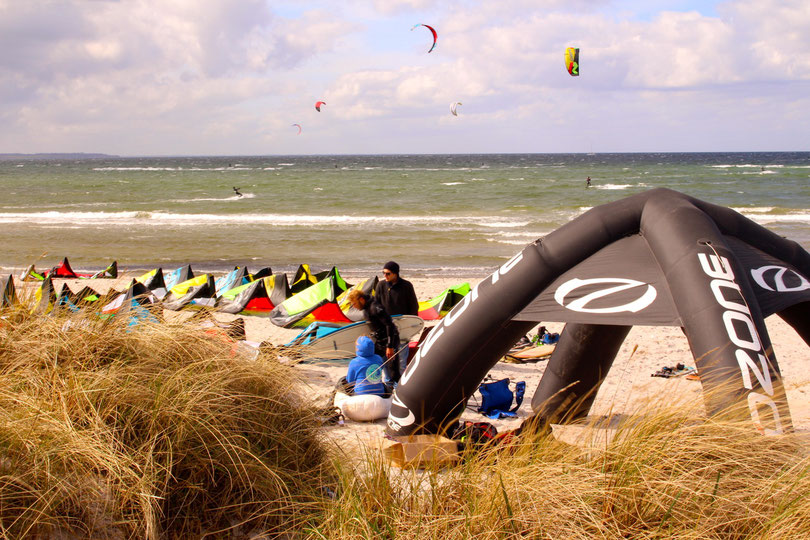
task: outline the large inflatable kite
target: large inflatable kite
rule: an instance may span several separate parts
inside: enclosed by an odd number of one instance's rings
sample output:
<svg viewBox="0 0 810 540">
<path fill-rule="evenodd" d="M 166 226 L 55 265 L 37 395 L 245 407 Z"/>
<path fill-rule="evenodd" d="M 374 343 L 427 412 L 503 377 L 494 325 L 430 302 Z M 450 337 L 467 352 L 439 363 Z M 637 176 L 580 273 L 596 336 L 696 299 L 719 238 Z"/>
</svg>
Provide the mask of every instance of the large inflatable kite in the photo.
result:
<svg viewBox="0 0 810 540">
<path fill-rule="evenodd" d="M 390 435 L 445 431 L 454 424 L 485 375 L 516 341 L 541 320 L 567 323 L 533 398 L 532 407 L 537 423 L 562 422 L 587 415 L 594 397 L 632 325 L 661 325 L 682 327 L 698 367 L 708 413 L 719 413 L 742 404 L 756 427 L 766 434 L 789 432 L 792 427 L 781 375 L 763 318 L 777 313 L 810 345 L 810 255 L 795 242 L 782 238 L 734 211 L 666 189 L 655 189 L 595 208 L 526 247 L 478 285 L 430 332 L 403 376 L 395 392 L 387 429 Z"/>
<path fill-rule="evenodd" d="M 579 76 L 579 48 L 569 47 L 565 51 L 565 62 L 566 68 L 568 72 L 571 76 Z"/>
</svg>

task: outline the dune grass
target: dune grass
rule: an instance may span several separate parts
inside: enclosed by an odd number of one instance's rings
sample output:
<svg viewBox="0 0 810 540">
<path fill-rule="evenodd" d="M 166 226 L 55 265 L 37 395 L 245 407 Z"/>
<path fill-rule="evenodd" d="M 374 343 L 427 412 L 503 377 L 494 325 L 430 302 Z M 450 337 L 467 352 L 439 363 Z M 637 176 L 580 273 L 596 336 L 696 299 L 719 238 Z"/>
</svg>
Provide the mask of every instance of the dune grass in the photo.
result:
<svg viewBox="0 0 810 540">
<path fill-rule="evenodd" d="M 315 409 L 291 370 L 266 352 L 254 360 L 235 351 L 232 341 L 178 324 L 142 324 L 129 328 L 125 321 L 54 315 L 45 317 L 9 309 L 0 311 L 0 536 L 6 538 L 363 538 L 416 539 L 587 538 L 786 539 L 810 537 L 810 463 L 806 443 L 795 436 L 763 437 L 748 422 L 704 417 L 701 404 L 666 404 L 628 416 L 609 439 L 597 425 L 577 428 L 584 439 L 573 445 L 546 434 L 525 433 L 508 443 L 466 451 L 463 461 L 453 467 L 403 471 L 386 462 L 372 443 L 350 461 L 345 454 L 332 454 Z"/>
<path fill-rule="evenodd" d="M 269 357 L 251 360 L 236 352 L 231 341 L 180 325 L 143 323 L 129 328 L 125 321 L 76 316 L 32 316 L 21 310 L 4 310 L 0 322 L 0 534 L 7 538 L 44 537 L 60 534 L 94 538 L 173 538 L 198 537 L 205 533 L 226 535 L 236 529 L 268 531 L 298 530 L 320 506 L 322 486 L 329 481 L 331 469 L 311 404 L 296 394 L 294 373 Z"/>
<path fill-rule="evenodd" d="M 699 404 L 649 410 L 619 425 L 612 438 L 601 437 L 604 429 L 594 426 L 581 427 L 586 439 L 577 445 L 566 444 L 549 435 L 523 434 L 512 442 L 466 453 L 463 463 L 452 468 L 418 471 L 395 469 L 369 448 L 364 475 L 343 471 L 340 498 L 326 508 L 323 518 L 309 530 L 309 538 L 394 538 L 401 539 L 526 538 L 607 539 L 634 538 L 738 539 L 747 538 L 810 538 L 810 462 L 804 445 L 793 436 L 764 437 L 750 427 L 750 423 L 702 418 Z"/>
</svg>

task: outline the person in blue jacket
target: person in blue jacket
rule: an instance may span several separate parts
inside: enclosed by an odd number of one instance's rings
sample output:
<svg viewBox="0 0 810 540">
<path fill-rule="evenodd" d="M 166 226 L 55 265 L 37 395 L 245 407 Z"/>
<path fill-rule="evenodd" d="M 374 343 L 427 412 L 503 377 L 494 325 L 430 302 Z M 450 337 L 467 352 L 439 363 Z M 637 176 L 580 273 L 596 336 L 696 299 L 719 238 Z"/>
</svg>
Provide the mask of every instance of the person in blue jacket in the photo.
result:
<svg viewBox="0 0 810 540">
<path fill-rule="evenodd" d="M 354 384 L 354 395 L 371 394 L 383 396 L 387 394 L 387 390 L 382 381 L 382 358 L 375 353 L 374 341 L 366 336 L 360 336 L 356 341 L 356 350 L 357 356 L 350 361 L 346 381 L 350 385 Z"/>
</svg>

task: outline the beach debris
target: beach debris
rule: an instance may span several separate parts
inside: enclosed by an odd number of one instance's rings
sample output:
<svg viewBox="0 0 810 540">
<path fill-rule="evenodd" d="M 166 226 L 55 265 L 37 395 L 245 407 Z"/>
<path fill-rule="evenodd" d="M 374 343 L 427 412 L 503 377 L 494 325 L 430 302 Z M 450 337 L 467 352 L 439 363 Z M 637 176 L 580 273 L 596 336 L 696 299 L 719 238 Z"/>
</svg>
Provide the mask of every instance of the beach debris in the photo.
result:
<svg viewBox="0 0 810 540">
<path fill-rule="evenodd" d="M 658 377 L 669 378 L 682 376 L 694 372 L 696 367 L 686 366 L 682 363 L 678 363 L 674 366 L 664 366 L 659 370 L 650 375 L 653 377 Z"/>
</svg>

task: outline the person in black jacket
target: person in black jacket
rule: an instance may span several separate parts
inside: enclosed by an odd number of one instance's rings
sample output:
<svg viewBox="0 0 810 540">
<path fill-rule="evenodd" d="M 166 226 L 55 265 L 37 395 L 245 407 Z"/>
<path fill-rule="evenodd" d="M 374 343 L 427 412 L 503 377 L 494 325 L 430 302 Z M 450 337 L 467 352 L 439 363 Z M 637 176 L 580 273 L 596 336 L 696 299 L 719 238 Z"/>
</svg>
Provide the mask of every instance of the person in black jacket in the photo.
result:
<svg viewBox="0 0 810 540">
<path fill-rule="evenodd" d="M 379 282 L 375 288 L 375 295 L 385 308 L 390 315 L 418 315 L 418 302 L 413 285 L 408 281 L 399 276 L 400 267 L 395 261 L 388 261 L 383 268 L 383 274 L 384 280 Z"/>
<path fill-rule="evenodd" d="M 395 261 L 388 261 L 383 268 L 383 281 L 378 282 L 374 291 L 374 295 L 382 304 L 390 315 L 418 315 L 418 302 L 412 283 L 399 276 L 400 267 Z M 409 351 L 407 347 L 401 347 L 396 359 L 391 362 L 398 362 L 398 371 L 401 375 L 406 370 Z"/>
<path fill-rule="evenodd" d="M 354 290 L 349 293 L 348 299 L 354 308 L 362 311 L 365 320 L 371 328 L 371 336 L 375 343 L 375 353 L 379 355 L 384 359 L 383 370 L 391 384 L 398 383 L 401 374 L 396 356 L 400 345 L 400 340 L 397 327 L 384 307 L 376 298 L 371 298 L 360 290 Z"/>
</svg>

